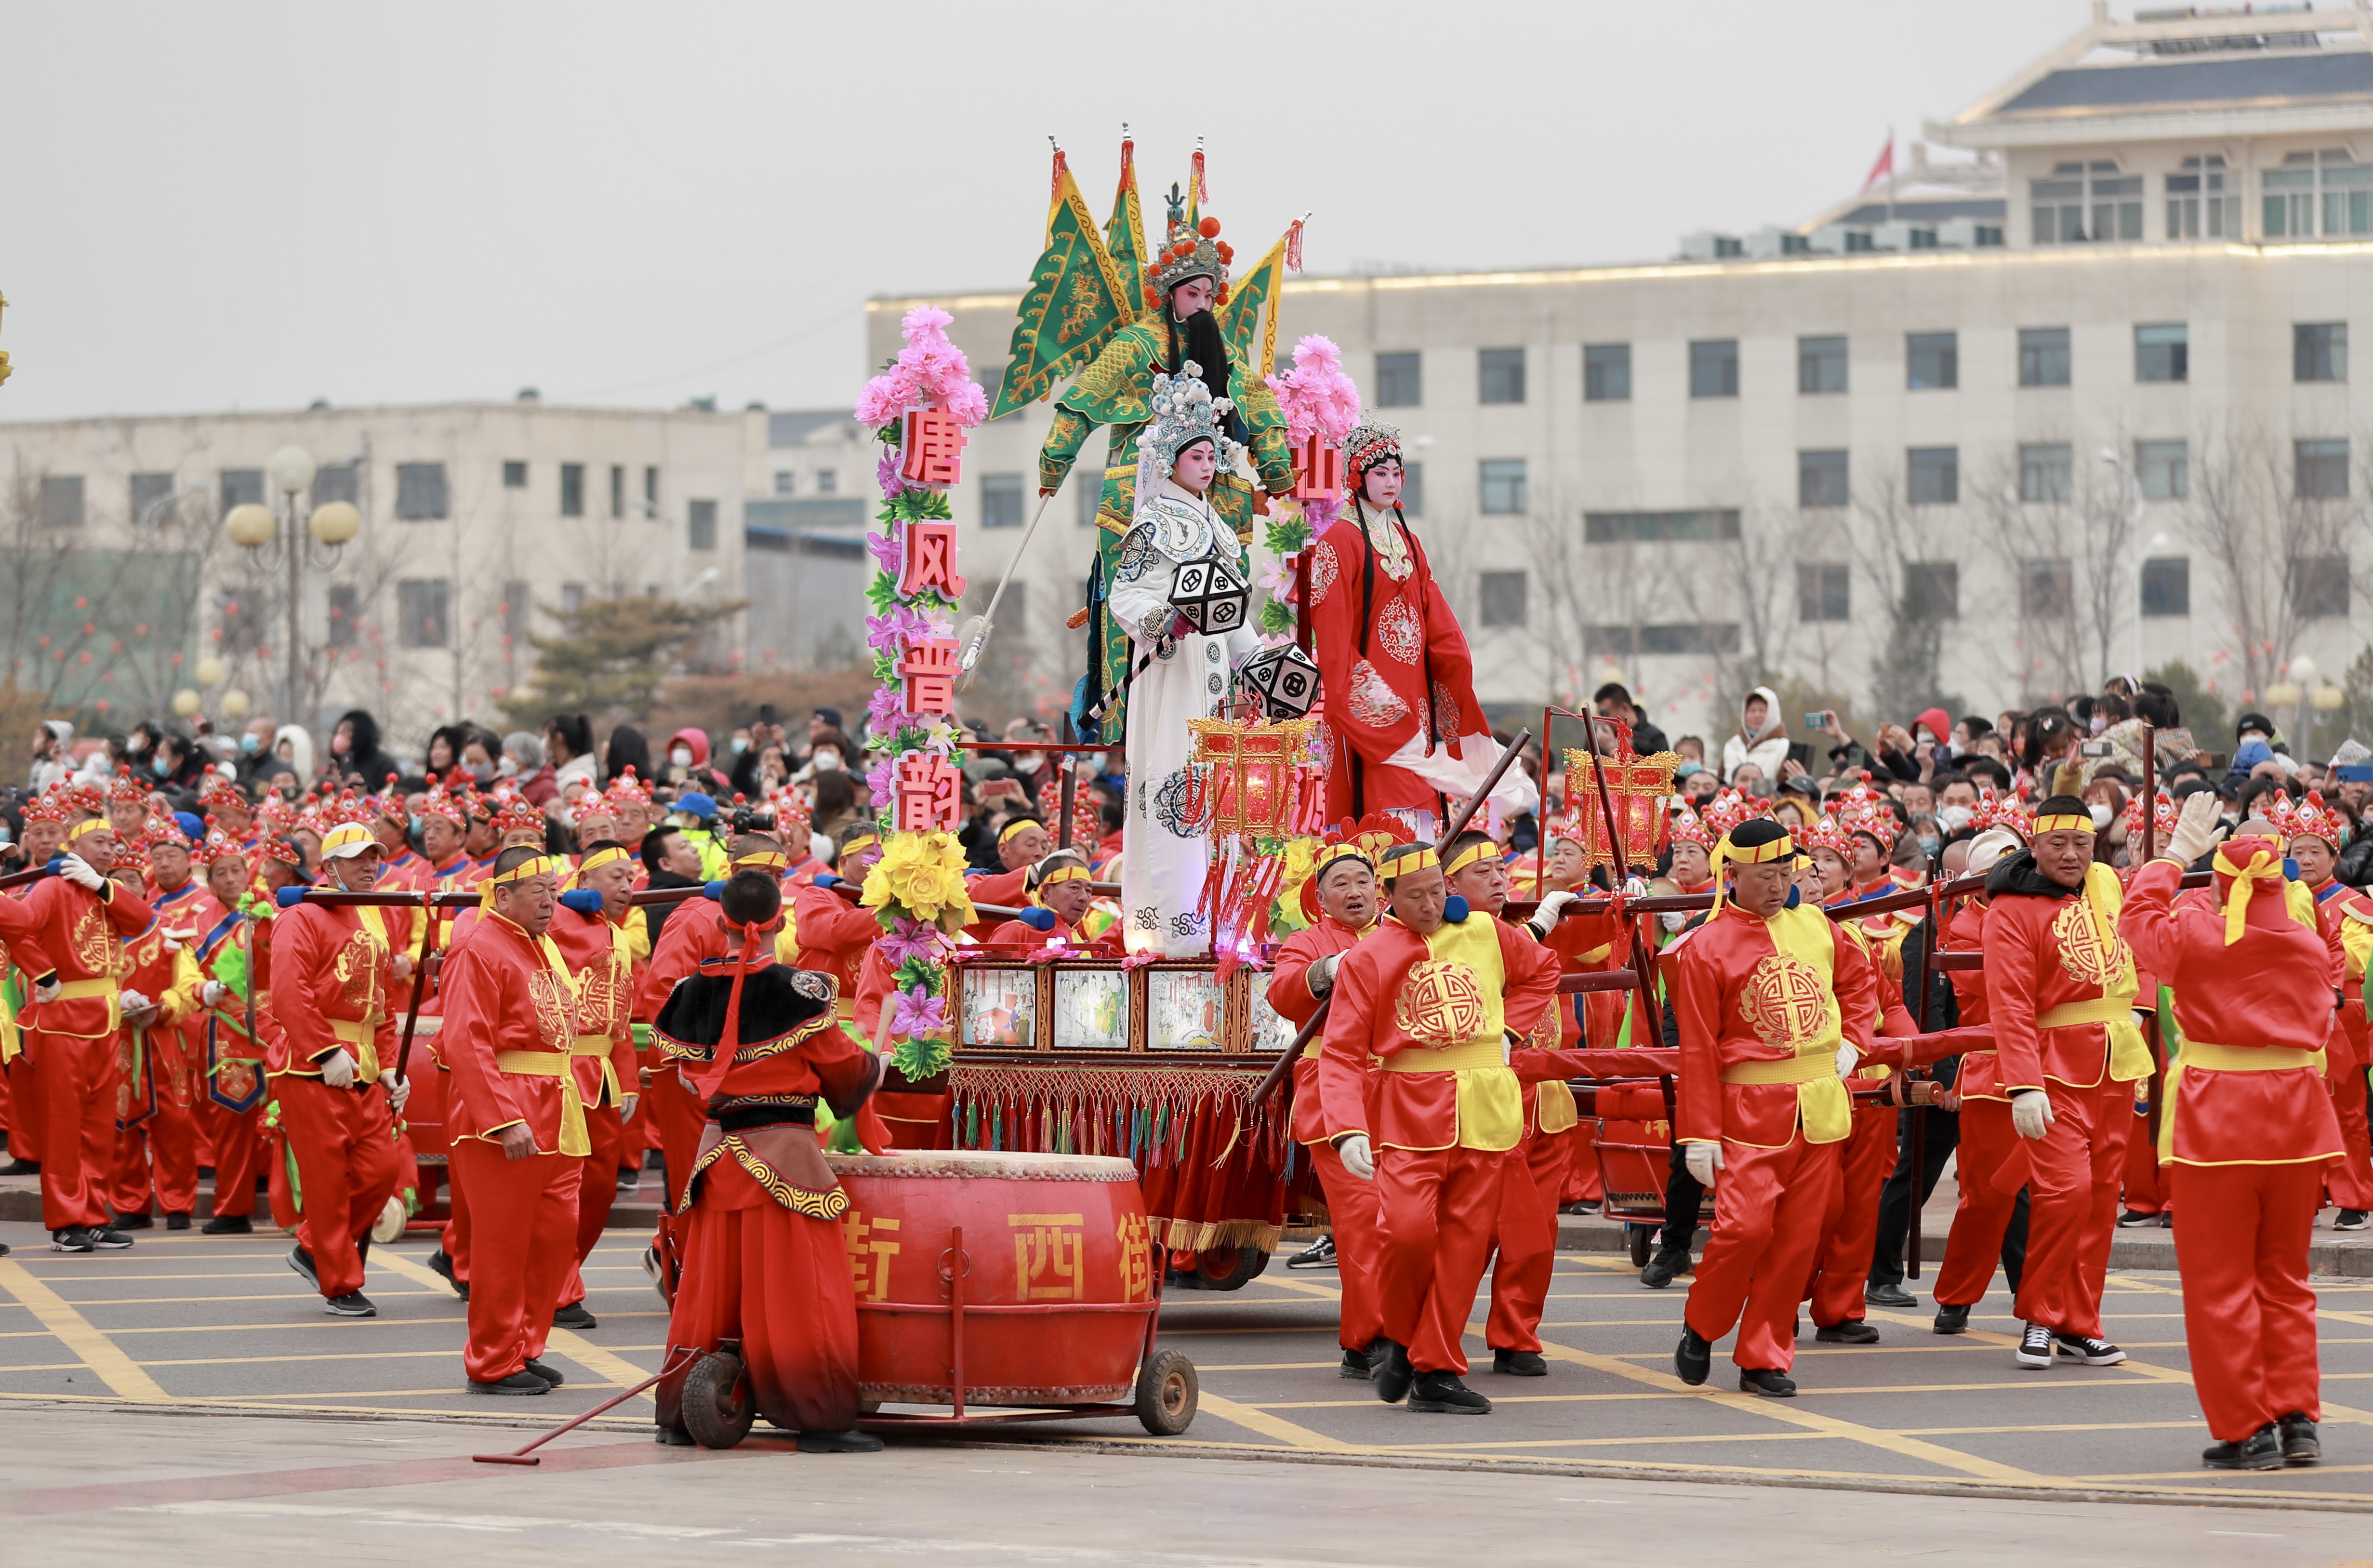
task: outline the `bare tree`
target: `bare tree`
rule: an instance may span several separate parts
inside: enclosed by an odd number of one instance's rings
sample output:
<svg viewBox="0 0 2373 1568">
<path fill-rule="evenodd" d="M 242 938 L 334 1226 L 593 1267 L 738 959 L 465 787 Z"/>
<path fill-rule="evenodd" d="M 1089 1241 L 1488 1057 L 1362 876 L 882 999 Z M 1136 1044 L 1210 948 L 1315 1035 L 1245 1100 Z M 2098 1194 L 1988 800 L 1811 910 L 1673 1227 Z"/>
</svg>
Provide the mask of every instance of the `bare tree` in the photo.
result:
<svg viewBox="0 0 2373 1568">
<path fill-rule="evenodd" d="M 2041 462 L 2028 473 L 2023 457 L 2008 457 L 1982 476 L 1974 494 L 1981 524 L 1998 559 L 2014 574 L 2008 596 L 2016 628 L 2009 647 L 1995 649 L 2028 701 L 2054 698 L 2091 688 L 2111 667 L 2116 639 L 2138 609 L 2130 601 L 2135 497 L 2124 472 L 2104 464 L 2075 462 L 2073 446 L 2063 444 L 2071 461 L 2064 470 Z"/>
<path fill-rule="evenodd" d="M 2308 493 L 2312 458 L 2254 427 L 2211 431 L 2196 443 L 2185 512 L 2186 529 L 2214 566 L 2227 622 L 2228 650 L 2239 662 L 2245 691 L 2256 693 L 2274 682 L 2289 659 L 2307 623 L 2332 612 L 2335 573 L 2344 600 L 2351 545 L 2365 530 L 2365 513 L 2345 485 L 2331 497 Z"/>
<path fill-rule="evenodd" d="M 1956 711 L 1961 705 L 1941 690 L 1941 657 L 1946 618 L 1958 608 L 1941 602 L 1946 567 L 1958 573 L 1958 562 L 1946 548 L 1946 508 L 1912 503 L 1904 476 L 1887 473 L 1854 495 L 1853 509 L 1863 524 L 1845 532 L 1855 567 L 1885 606 L 1883 640 L 1874 653 L 1873 684 L 1874 710 L 1881 716 L 1906 715 L 1935 704 Z"/>
</svg>

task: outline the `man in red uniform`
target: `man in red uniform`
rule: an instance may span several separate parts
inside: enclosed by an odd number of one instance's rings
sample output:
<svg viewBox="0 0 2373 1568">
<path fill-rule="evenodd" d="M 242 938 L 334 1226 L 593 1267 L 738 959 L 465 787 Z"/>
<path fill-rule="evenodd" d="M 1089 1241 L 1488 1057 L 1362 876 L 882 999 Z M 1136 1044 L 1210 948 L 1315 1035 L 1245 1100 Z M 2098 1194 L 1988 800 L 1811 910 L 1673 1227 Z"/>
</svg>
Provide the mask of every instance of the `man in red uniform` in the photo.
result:
<svg viewBox="0 0 2373 1568">
<path fill-rule="evenodd" d="M 21 997 L 9 1028 L 0 1034 L 0 1062 L 7 1080 L 9 1165 L 2 1175 L 39 1175 L 41 1109 L 34 1057 L 26 1048 L 24 1026 L 30 1012 L 29 997 Z M 63 791 L 54 789 L 24 805 L 21 846 L 29 867 L 45 866 L 63 845 L 70 814 Z M 33 924 L 27 913 L 29 890 L 6 895 L 8 930 L 18 933 L 6 937 L 7 963 L 18 971 L 22 989 L 48 965 L 32 944 Z"/>
<path fill-rule="evenodd" d="M 471 1192 L 473 1214 L 465 1368 L 473 1392 L 539 1396 L 563 1379 L 541 1359 L 576 1251 L 579 1185 L 590 1147 L 570 1057 L 578 1028 L 574 990 L 565 960 L 548 932 L 555 905 L 559 864 L 530 848 L 501 850 L 489 875 L 492 911 L 443 969 L 440 1047 L 450 1073 L 450 1155 Z"/>
<path fill-rule="evenodd" d="M 394 955 L 408 946 L 410 911 L 392 907 L 335 906 L 301 900 L 275 919 L 270 978 L 278 1038 L 270 1039 L 269 1075 L 301 1188 L 304 1220 L 288 1264 L 319 1290 L 330 1316 L 375 1317 L 376 1306 L 362 1293 L 370 1230 L 397 1187 L 399 1173 L 393 1122 L 408 1097 L 408 1088 L 383 1057 L 395 1044 L 387 1002 Z M 366 825 L 350 821 L 329 830 L 321 849 L 332 889 L 368 893 L 377 884 L 382 863 L 381 845 Z"/>
<path fill-rule="evenodd" d="M 150 899 L 155 915 L 145 930 L 126 940 L 122 988 L 119 1063 L 126 1076 L 120 1094 L 115 1163 L 107 1197 L 118 1230 L 152 1228 L 151 1200 L 166 1213 L 168 1230 L 189 1229 L 196 1196 L 197 1155 L 194 1112 L 200 1077 L 198 1051 L 183 1024 L 197 1012 L 201 978 L 191 949 L 193 934 L 171 927 L 160 899 Z M 140 894 L 144 883 L 137 862 L 126 855 L 109 874 L 125 892 Z M 183 892 L 189 889 L 186 848 L 180 850 Z M 180 830 L 167 822 L 156 825 L 178 840 Z M 185 896 L 175 906 L 185 917 L 190 907 Z"/>
<path fill-rule="evenodd" d="M 973 873 L 967 877 L 966 892 L 971 903 L 1011 907 L 1022 905 L 1026 897 L 1030 870 L 1056 848 L 1054 837 L 1035 817 L 1018 815 L 1008 820 L 999 832 L 998 851 L 1002 870 L 997 872 Z M 986 919 L 975 922 L 969 930 L 977 940 L 985 940 L 997 922 Z"/>
<path fill-rule="evenodd" d="M 2312 1225 L 2328 1166 L 2343 1157 L 2343 1140 L 2315 1059 L 2329 1036 L 2336 976 L 2323 934 L 2286 905 L 2281 845 L 2266 837 L 2237 837 L 2218 848 L 2213 863 L 2217 908 L 2173 907 L 2184 868 L 2216 841 L 2216 799 L 2204 790 L 2187 800 L 2165 857 L 2147 863 L 2134 877 L 2119 927 L 2142 965 L 2171 988 L 2181 1039 L 2169 1074 L 2159 1143 L 2172 1180 L 2187 1340 L 2196 1394 L 2215 1443 L 2203 1454 L 2207 1468 L 2254 1469 L 2320 1462 L 2317 1296 L 2307 1281 Z"/>
<path fill-rule="evenodd" d="M 34 972 L 33 1007 L 24 1022 L 26 1047 L 35 1059 L 41 1124 L 41 1189 L 44 1222 L 57 1251 L 80 1253 L 130 1246 L 132 1238 L 112 1228 L 105 1199 L 115 1143 L 119 973 L 125 938 L 138 933 L 152 919 L 148 904 L 106 878 L 119 853 L 119 840 L 104 817 L 96 815 L 71 827 L 60 873 L 36 883 L 25 902 L 30 923 L 29 945 L 46 959 L 47 970 Z"/>
<path fill-rule="evenodd" d="M 1798 851 L 1786 831 L 1769 818 L 1753 818 L 1731 829 L 1715 849 L 1716 905 L 1705 922 L 1673 944 L 1672 998 L 1681 1050 L 1675 1128 L 1692 1176 L 1716 1191 L 1716 1215 L 1686 1305 L 1684 1333 L 1674 1356 L 1682 1381 L 1700 1386 L 1710 1375 L 1712 1341 L 1738 1328 L 1733 1356 L 1743 1392 L 1793 1398 L 1794 1322 L 1839 1182 L 1839 1151 L 1852 1129 L 1852 1103 L 1841 1081 L 1871 1047 L 1876 980 L 1861 947 L 1795 894 Z"/>
<path fill-rule="evenodd" d="M 706 1119 L 681 1219 L 683 1273 L 669 1324 L 668 1345 L 708 1352 L 727 1338 L 740 1340 L 757 1410 L 778 1427 L 795 1431 L 802 1452 L 876 1452 L 882 1441 L 855 1430 L 859 1413 L 857 1320 L 852 1279 L 838 1220 L 848 1203 L 817 1141 L 812 1120 L 819 1097 L 842 1117 L 855 1116 L 881 1079 L 883 1062 L 836 1024 L 830 978 L 773 962 L 783 896 L 776 875 L 745 868 L 727 879 L 719 905 L 738 942 L 732 954 L 708 958 L 672 993 L 653 1027 L 661 1050 L 694 1081 Z M 661 1384 L 656 1416 L 661 1443 L 689 1444 L 682 1417 L 683 1369 Z"/>
<path fill-rule="evenodd" d="M 2344 968 L 2340 1012 L 2326 1049 L 2325 1080 L 2347 1153 L 2345 1160 L 2327 1167 L 2324 1182 L 2340 1211 L 2332 1228 L 2350 1232 L 2373 1227 L 2373 1137 L 2367 1134 L 2367 1068 L 2373 1058 L 2368 1043 L 2364 984 L 2368 956 L 2373 958 L 2373 895 L 2337 881 L 2332 873 L 2348 832 L 2345 819 L 2325 807 L 2320 794 L 2311 792 L 2295 808 L 2276 810 L 2276 824 L 2286 837 L 2289 855 L 2318 906 L 2325 936 L 2343 949 Z"/>
<path fill-rule="evenodd" d="M 2025 1184 L 2030 1201 L 2028 1253 L 2013 1310 L 2026 1323 L 2015 1363 L 2027 1368 L 2047 1368 L 2060 1353 L 2089 1365 L 2115 1365 L 2125 1354 L 2101 1335 L 2100 1301 L 2115 1221 L 2125 1143 L 2133 1121 L 2131 1083 L 2149 1071 L 2148 1049 L 2132 1016 L 2138 986 L 2133 955 L 2117 932 L 2122 893 L 2115 872 L 2093 860 L 2096 830 L 2086 803 L 2073 796 L 2053 796 L 2038 805 L 2030 847 L 2004 860 L 1989 872 L 1983 944 L 1989 1019 L 1997 1043 L 1997 1071 L 2018 1139 L 1996 1178 L 1998 1185 Z"/>
<path fill-rule="evenodd" d="M 861 890 L 866 874 L 881 856 L 881 835 L 871 822 L 860 822 L 845 826 L 840 835 L 836 871 L 794 888 L 794 934 L 797 944 L 796 967 L 834 977 L 840 1019 L 853 1019 L 853 999 L 858 972 L 868 949 L 883 935 L 876 910 L 857 905 L 834 890 L 841 883 Z"/>
<path fill-rule="evenodd" d="M 634 992 L 632 945 L 625 924 L 634 861 L 623 846 L 614 841 L 589 845 L 575 873 L 576 888 L 563 895 L 549 929 L 575 984 L 579 1032 L 571 1046 L 590 1147 L 579 1185 L 575 1259 L 554 1324 L 579 1330 L 599 1326 L 585 1304 L 581 1268 L 599 1240 L 615 1200 L 626 1118 L 632 1116 L 639 1092 L 631 1027 Z"/>
<path fill-rule="evenodd" d="M 995 928 L 988 940 L 992 943 L 1025 945 L 1034 949 L 1056 944 L 1089 955 L 1121 956 L 1117 926 L 1095 940 L 1082 936 L 1077 925 L 1087 915 L 1093 897 L 1088 866 L 1079 851 L 1056 849 L 1030 870 L 1029 895 L 1033 906 Z"/>
<path fill-rule="evenodd" d="M 1323 1041 L 1315 1036 L 1304 1046 L 1292 1071 L 1293 1099 L 1289 1135 L 1308 1152 L 1327 1205 L 1331 1237 L 1289 1262 L 1289 1268 L 1320 1267 L 1335 1261 L 1340 1283 L 1338 1341 L 1343 1352 L 1338 1375 L 1362 1379 L 1372 1376 L 1377 1361 L 1371 1348 L 1383 1331 L 1376 1281 L 1381 1223 L 1374 1181 L 1350 1176 L 1327 1135 L 1317 1081 Z M 1267 996 L 1270 1008 L 1300 1031 L 1331 991 L 1342 957 L 1375 930 L 1380 900 L 1368 845 L 1332 837 L 1316 851 L 1313 873 L 1302 895 L 1305 912 L 1315 916 L 1312 924 L 1288 938 L 1275 954 Z"/>
<path fill-rule="evenodd" d="M 1490 918 L 1474 918 L 1449 895 L 1432 846 L 1405 844 L 1388 854 L 1383 869 L 1394 917 L 1339 962 L 1319 1069 L 1319 1091 L 1327 1134 L 1352 1177 L 1375 1180 L 1383 1222 L 1378 1272 L 1385 1357 L 1374 1375 L 1379 1398 L 1424 1413 L 1489 1413 L 1490 1401 L 1460 1381 L 1467 1365 L 1461 1343 L 1494 1234 L 1503 1183 L 1525 1122 L 1521 1086 L 1507 1063 L 1506 1032 L 1528 1037 L 1555 995 L 1557 959 L 1525 934 Z"/>
<path fill-rule="evenodd" d="M 249 994 L 251 927 L 240 906 L 251 896 L 248 855 L 217 829 L 193 853 L 207 881 L 189 919 L 195 933 L 193 953 L 201 976 L 199 1021 L 203 1058 L 197 1118 L 206 1137 L 215 1171 L 212 1214 L 201 1230 L 205 1235 L 251 1235 L 256 1182 L 263 1170 L 261 1128 L 265 1089 L 263 1047 L 250 1038 Z M 263 1035 L 263 1011 L 259 998 L 255 1032 Z M 263 903 L 256 913 L 268 919 L 275 907 Z"/>
</svg>

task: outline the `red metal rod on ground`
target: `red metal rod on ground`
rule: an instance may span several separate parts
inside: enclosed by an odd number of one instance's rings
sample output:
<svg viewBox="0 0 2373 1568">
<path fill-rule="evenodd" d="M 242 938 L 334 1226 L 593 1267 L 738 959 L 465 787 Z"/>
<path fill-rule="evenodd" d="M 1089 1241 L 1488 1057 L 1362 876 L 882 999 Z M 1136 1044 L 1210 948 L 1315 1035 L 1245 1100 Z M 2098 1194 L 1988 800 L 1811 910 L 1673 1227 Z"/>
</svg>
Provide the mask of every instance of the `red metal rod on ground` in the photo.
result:
<svg viewBox="0 0 2373 1568">
<path fill-rule="evenodd" d="M 677 1369 L 678 1361 L 672 1360 L 643 1382 L 589 1410 L 509 1454 L 475 1454 L 472 1456 L 474 1462 L 531 1467 L 540 1466 L 540 1459 L 532 1451 L 650 1388 Z M 690 1360 L 688 1355 L 680 1360 Z"/>
</svg>

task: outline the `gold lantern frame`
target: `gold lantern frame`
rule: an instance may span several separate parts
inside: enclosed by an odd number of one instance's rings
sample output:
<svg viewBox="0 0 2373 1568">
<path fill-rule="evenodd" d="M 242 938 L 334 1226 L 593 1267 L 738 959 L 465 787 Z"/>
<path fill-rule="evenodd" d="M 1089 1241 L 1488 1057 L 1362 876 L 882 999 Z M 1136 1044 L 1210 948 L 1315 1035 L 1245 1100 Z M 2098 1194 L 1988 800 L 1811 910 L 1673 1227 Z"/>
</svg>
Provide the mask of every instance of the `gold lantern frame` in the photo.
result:
<svg viewBox="0 0 2373 1568">
<path fill-rule="evenodd" d="M 1607 838 L 1607 812 L 1599 794 L 1598 769 L 1603 765 L 1624 854 L 1625 869 L 1654 868 L 1668 835 L 1667 805 L 1680 756 L 1670 751 L 1620 759 L 1597 758 L 1585 749 L 1568 748 L 1564 750 L 1566 806 L 1565 821 L 1582 840 L 1590 866 L 1617 869 Z"/>
</svg>

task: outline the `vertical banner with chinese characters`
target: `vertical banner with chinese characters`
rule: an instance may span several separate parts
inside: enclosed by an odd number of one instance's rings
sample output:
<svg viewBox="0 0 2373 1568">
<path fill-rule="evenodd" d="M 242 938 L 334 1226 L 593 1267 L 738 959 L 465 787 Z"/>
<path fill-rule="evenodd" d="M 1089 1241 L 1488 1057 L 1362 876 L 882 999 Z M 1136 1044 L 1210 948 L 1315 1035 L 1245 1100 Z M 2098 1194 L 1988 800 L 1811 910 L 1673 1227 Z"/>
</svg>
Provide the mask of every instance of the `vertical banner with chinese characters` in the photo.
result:
<svg viewBox="0 0 2373 1568">
<path fill-rule="evenodd" d="M 879 567 L 869 587 L 868 640 L 879 685 L 869 706 L 865 748 L 872 805 L 884 835 L 883 856 L 867 874 L 860 901 L 877 912 L 897 992 L 882 1010 L 882 1024 L 894 1065 L 910 1080 L 929 1079 L 945 1069 L 950 1059 L 950 939 L 974 918 L 964 884 L 964 857 L 953 835 L 963 817 L 962 774 L 955 761 L 954 682 L 957 672 L 953 618 L 967 585 L 957 567 L 957 536 L 947 492 L 961 480 L 967 431 L 986 416 L 986 396 L 970 378 L 964 355 L 945 336 L 952 316 L 927 305 L 909 311 L 901 324 L 906 345 L 890 368 L 866 384 L 856 416 L 877 432 L 885 449 L 876 474 L 883 502 L 867 543 Z"/>
</svg>

